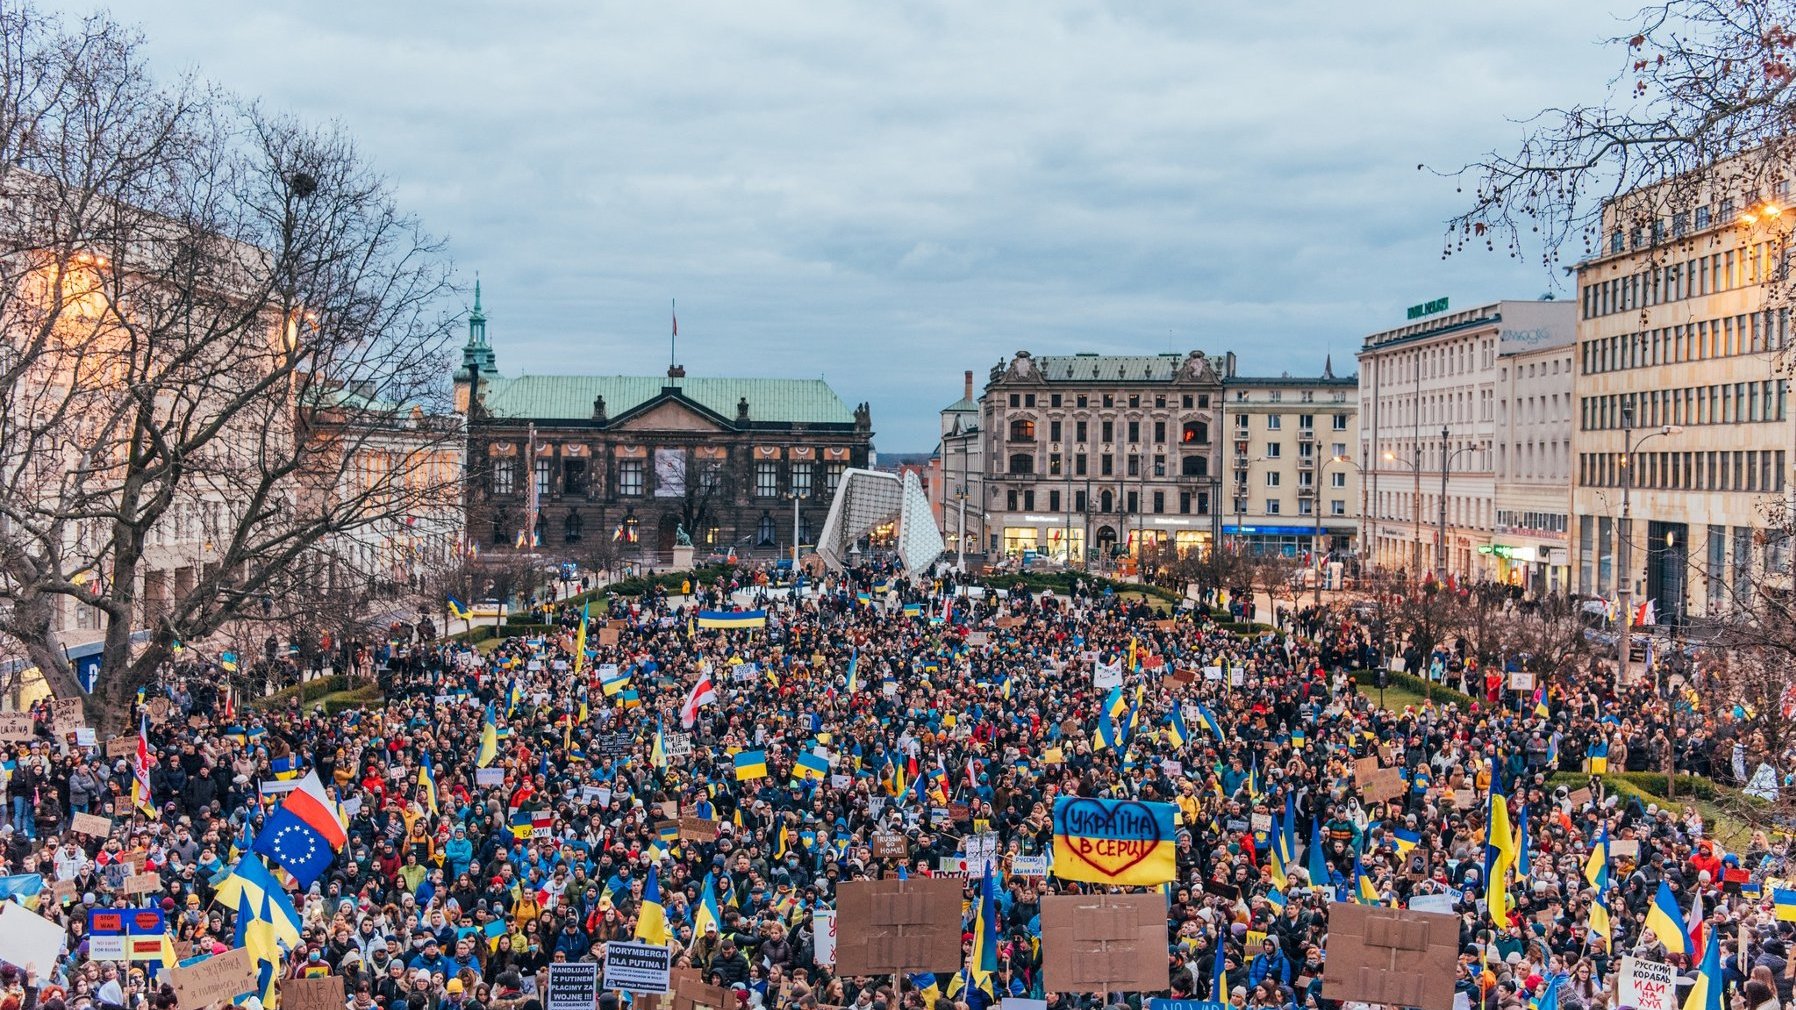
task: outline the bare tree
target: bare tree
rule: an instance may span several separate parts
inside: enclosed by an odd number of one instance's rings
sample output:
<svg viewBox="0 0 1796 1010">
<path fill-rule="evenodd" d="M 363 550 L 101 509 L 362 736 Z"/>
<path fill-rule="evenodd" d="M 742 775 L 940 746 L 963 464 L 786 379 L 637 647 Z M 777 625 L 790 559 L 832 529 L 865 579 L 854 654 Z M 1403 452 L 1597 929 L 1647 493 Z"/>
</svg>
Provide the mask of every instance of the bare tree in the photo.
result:
<svg viewBox="0 0 1796 1010">
<path fill-rule="evenodd" d="M 458 430 L 420 421 L 449 415 L 445 383 L 450 324 L 435 308 L 450 289 L 437 243 L 401 212 L 340 130 L 310 128 L 187 80 L 160 86 L 143 64 L 141 36 L 100 15 L 70 27 L 27 6 L 8 5 L 0 20 L 0 331 L 0 583 L 11 600 L 0 630 L 19 641 L 59 695 L 80 689 L 53 637 L 61 613 L 90 606 L 106 628 L 99 686 L 87 702 L 104 731 L 120 724 L 134 695 L 177 641 L 202 639 L 233 619 L 278 621 L 305 608 L 321 565 L 365 563 L 423 516 L 438 517 L 459 495 Z M 133 650 L 130 635 L 139 620 L 151 626 L 149 646 Z"/>
<path fill-rule="evenodd" d="M 1454 173 L 1472 186 L 1472 207 L 1449 222 L 1448 253 L 1475 247 L 1502 248 L 1513 256 L 1538 255 L 1548 267 L 1557 266 L 1568 245 L 1577 259 L 1599 251 L 1608 233 L 1619 227 L 1631 245 L 1637 228 L 1648 242 L 1675 238 L 1655 231 L 1681 214 L 1721 193 L 1765 194 L 1786 175 L 1793 154 L 1791 128 L 1796 121 L 1795 61 L 1796 5 L 1789 0 L 1669 0 L 1639 10 L 1627 31 L 1607 41 L 1620 64 L 1607 95 L 1595 102 L 1548 109 L 1527 121 L 1528 129 L 1515 151 L 1491 153 Z M 1619 203 L 1623 212 L 1607 220 L 1604 213 Z"/>
</svg>

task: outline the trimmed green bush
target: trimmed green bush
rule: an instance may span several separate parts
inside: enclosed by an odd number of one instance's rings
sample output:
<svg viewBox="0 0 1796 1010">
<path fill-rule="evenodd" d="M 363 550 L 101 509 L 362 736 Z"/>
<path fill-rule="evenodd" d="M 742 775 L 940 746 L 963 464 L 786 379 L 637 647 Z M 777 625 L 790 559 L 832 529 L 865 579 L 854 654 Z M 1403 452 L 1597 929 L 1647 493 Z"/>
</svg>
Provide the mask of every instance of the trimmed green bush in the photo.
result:
<svg viewBox="0 0 1796 1010">
<path fill-rule="evenodd" d="M 255 700 L 251 704 L 260 708 L 276 708 L 294 704 L 297 695 L 301 704 L 314 701 L 326 695 L 347 690 L 349 686 L 349 678 L 345 675 L 335 675 L 330 677 L 314 679 L 299 685 L 282 689 Z"/>
<path fill-rule="evenodd" d="M 1388 687 L 1420 696 L 1436 704 L 1456 704 L 1463 708 L 1468 708 L 1478 701 L 1469 695 L 1422 678 L 1400 672 L 1386 672 Z M 1358 670 L 1353 672 L 1356 682 L 1362 686 L 1375 685 L 1377 681 L 1377 670 Z"/>
</svg>

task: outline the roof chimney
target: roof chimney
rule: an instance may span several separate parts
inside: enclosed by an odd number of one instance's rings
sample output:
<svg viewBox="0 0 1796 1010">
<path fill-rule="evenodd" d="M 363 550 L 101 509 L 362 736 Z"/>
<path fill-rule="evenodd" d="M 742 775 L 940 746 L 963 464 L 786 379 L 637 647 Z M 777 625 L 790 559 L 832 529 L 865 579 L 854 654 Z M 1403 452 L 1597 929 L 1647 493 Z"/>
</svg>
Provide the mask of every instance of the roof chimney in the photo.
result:
<svg viewBox="0 0 1796 1010">
<path fill-rule="evenodd" d="M 969 401 L 973 398 L 973 370 L 966 370 L 964 373 L 964 390 L 963 397 Z"/>
</svg>

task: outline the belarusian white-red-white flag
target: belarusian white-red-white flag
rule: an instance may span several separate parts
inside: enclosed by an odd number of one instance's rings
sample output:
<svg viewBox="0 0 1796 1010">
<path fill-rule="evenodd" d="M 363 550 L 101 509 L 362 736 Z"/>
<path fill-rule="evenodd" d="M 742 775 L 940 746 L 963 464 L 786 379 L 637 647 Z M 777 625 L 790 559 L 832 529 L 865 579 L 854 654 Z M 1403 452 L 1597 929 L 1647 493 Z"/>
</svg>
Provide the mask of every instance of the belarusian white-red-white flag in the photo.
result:
<svg viewBox="0 0 1796 1010">
<path fill-rule="evenodd" d="M 709 671 L 705 670 L 700 673 L 699 678 L 681 707 L 681 721 L 684 728 L 690 729 L 695 723 L 699 707 L 716 703 L 717 697 Z"/>
</svg>

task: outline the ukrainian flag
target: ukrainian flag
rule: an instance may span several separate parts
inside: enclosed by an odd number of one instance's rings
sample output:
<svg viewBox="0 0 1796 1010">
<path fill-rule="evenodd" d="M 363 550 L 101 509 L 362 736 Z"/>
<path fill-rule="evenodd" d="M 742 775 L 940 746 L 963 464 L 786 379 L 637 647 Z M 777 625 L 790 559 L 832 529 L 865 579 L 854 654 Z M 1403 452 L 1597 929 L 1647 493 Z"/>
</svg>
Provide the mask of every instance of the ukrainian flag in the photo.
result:
<svg viewBox="0 0 1796 1010">
<path fill-rule="evenodd" d="M 767 621 L 766 610 L 734 611 L 720 611 L 700 610 L 697 616 L 697 627 L 705 629 L 740 630 L 751 630 L 765 628 Z"/>
<path fill-rule="evenodd" d="M 494 706 L 490 701 L 486 708 L 483 722 L 482 735 L 476 762 L 477 768 L 484 768 L 490 766 L 497 756 L 497 733 Z"/>
<path fill-rule="evenodd" d="M 420 758 L 420 762 L 418 782 L 425 809 L 433 815 L 439 812 L 437 791 L 432 770 L 431 759 L 427 753 Z"/>
<path fill-rule="evenodd" d="M 642 703 L 639 692 L 632 688 L 626 689 L 619 694 L 618 699 L 621 707 L 626 708 L 640 707 Z"/>
<path fill-rule="evenodd" d="M 665 738 L 662 723 L 658 716 L 656 730 L 651 749 L 650 762 L 653 768 L 667 768 L 668 762 L 665 745 Z"/>
<path fill-rule="evenodd" d="M 1507 798 L 1494 783 L 1491 792 L 1484 861 L 1486 872 L 1486 902 L 1493 922 L 1501 923 L 1507 918 L 1507 873 L 1515 859 L 1514 836 L 1509 824 Z"/>
<path fill-rule="evenodd" d="M 1176 878 L 1176 805 L 1164 803 L 1061 796 L 1055 802 L 1052 818 L 1053 827 L 1052 872 L 1057 878 L 1101 884 L 1154 886 Z M 1086 857 L 1091 853 L 1125 854 L 1133 860 L 1119 865 L 1113 856 L 1093 860 Z"/>
<path fill-rule="evenodd" d="M 1667 882 L 1661 880 L 1656 894 L 1645 915 L 1645 926 L 1651 929 L 1669 953 L 1688 954 L 1693 950 L 1693 943 L 1680 908 Z"/>
<path fill-rule="evenodd" d="M 767 777 L 768 773 L 765 750 L 741 751 L 734 756 L 735 774 L 737 781 L 749 781 Z"/>
<path fill-rule="evenodd" d="M 224 652 L 220 654 L 220 665 L 224 670 L 234 672 L 238 671 L 238 657 L 236 653 L 232 652 Z"/>
<path fill-rule="evenodd" d="M 1777 921 L 1796 922 L 1796 889 L 1773 888 L 1774 916 Z"/>
<path fill-rule="evenodd" d="M 794 777 L 800 780 L 826 780 L 829 774 L 829 764 L 827 760 L 813 752 L 805 752 L 798 755 L 794 771 Z"/>
<path fill-rule="evenodd" d="M 852 653 L 846 676 L 846 692 L 852 694 L 858 692 L 858 647 Z"/>
<path fill-rule="evenodd" d="M 278 882 L 260 856 L 252 852 L 246 852 L 217 888 L 214 898 L 215 903 L 228 907 L 248 901 L 252 907 L 261 907 L 270 918 L 276 940 L 291 947 L 300 943 L 302 919 L 288 897 L 284 887 Z"/>
<path fill-rule="evenodd" d="M 608 674 L 602 674 L 600 679 L 602 692 L 607 697 L 615 696 L 624 690 L 630 683 L 632 679 L 632 674 L 627 672 L 619 672 L 615 672 Z"/>
<path fill-rule="evenodd" d="M 533 814 L 528 810 L 520 809 L 512 814 L 510 821 L 511 832 L 516 839 L 529 839 L 534 831 Z"/>
<path fill-rule="evenodd" d="M 1393 828 L 1389 834 L 1400 856 L 1405 857 L 1420 843 L 1420 833 L 1399 828 Z"/>
<path fill-rule="evenodd" d="M 1612 941 L 1612 925 L 1609 913 L 1607 893 L 1610 885 L 1609 870 L 1606 861 L 1599 869 L 1598 879 L 1595 883 L 1595 899 L 1588 913 L 1588 926 L 1591 934 L 1600 937 L 1606 942 Z"/>
<path fill-rule="evenodd" d="M 703 936 L 708 927 L 715 927 L 721 932 L 721 911 L 716 897 L 715 872 L 708 872 L 703 882 L 700 905 L 695 913 L 693 931 L 695 936 Z"/>
<path fill-rule="evenodd" d="M 1190 736 L 1181 711 L 1176 706 L 1171 710 L 1168 722 L 1168 738 L 1173 745 L 1182 747 L 1188 743 Z"/>
<path fill-rule="evenodd" d="M 651 865 L 643 890 L 642 900 L 637 913 L 637 920 L 634 936 L 639 941 L 665 947 L 670 938 L 665 909 L 661 901 L 661 892 L 658 880 L 658 867 Z"/>
<path fill-rule="evenodd" d="M 1720 961 L 1721 942 L 1710 942 L 1705 944 L 1705 948 L 1695 984 L 1685 999 L 1680 1010 L 1721 1010 L 1725 1005 L 1725 984 Z"/>
<path fill-rule="evenodd" d="M 1196 707 L 1200 719 L 1206 728 L 1220 741 L 1224 739 L 1224 732 L 1215 714 L 1208 706 L 1198 703 Z"/>
<path fill-rule="evenodd" d="M 272 759 L 271 764 L 272 773 L 277 780 L 286 781 L 298 778 L 302 771 L 303 762 L 299 755 L 291 753 Z"/>
<path fill-rule="evenodd" d="M 1609 748 L 1607 737 L 1591 744 L 1587 751 L 1588 773 L 1592 775 L 1599 775 L 1606 774 Z"/>
<path fill-rule="evenodd" d="M 26 908 L 36 910 L 45 881 L 40 873 L 0 876 L 0 900 L 14 899 Z"/>
<path fill-rule="evenodd" d="M 462 620 L 470 623 L 474 617 L 468 607 L 456 597 L 449 594 L 446 598 L 448 611 L 453 618 Z"/>
<path fill-rule="evenodd" d="M 923 608 L 921 603 L 907 603 L 903 605 L 903 612 L 905 616 L 913 618 L 921 618 L 924 613 Z"/>
</svg>

